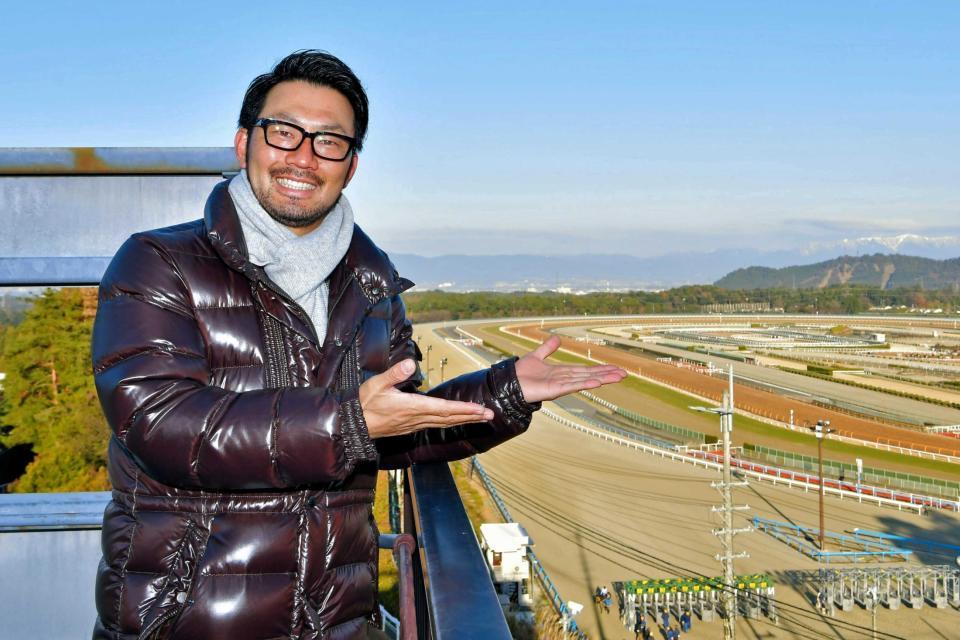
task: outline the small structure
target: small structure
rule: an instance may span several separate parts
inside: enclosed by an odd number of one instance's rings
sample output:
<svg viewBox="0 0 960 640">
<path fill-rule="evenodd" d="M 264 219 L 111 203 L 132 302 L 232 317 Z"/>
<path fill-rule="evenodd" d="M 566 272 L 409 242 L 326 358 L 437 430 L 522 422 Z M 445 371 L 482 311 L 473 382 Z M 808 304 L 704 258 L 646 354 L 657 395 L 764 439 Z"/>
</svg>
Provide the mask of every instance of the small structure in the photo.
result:
<svg viewBox="0 0 960 640">
<path fill-rule="evenodd" d="M 497 593 L 502 606 L 509 612 L 532 612 L 534 603 L 532 591 L 531 568 L 528 556 L 528 549 L 534 544 L 525 529 L 519 523 L 485 523 L 480 526 L 481 539 L 480 543 Z"/>
</svg>

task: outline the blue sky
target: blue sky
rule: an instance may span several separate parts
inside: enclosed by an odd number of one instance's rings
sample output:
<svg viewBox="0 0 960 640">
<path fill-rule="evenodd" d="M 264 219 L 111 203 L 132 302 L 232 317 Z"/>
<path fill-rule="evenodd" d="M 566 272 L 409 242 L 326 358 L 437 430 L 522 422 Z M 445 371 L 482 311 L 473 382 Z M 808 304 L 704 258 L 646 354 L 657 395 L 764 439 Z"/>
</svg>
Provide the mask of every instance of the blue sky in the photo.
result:
<svg viewBox="0 0 960 640">
<path fill-rule="evenodd" d="M 639 2 L 327 3 L 38 2 L 6 6 L 0 30 L 0 146 L 229 146 L 243 92 L 249 81 L 294 48 L 324 48 L 348 61 L 367 86 L 372 102 L 371 127 L 357 178 L 348 191 L 360 222 L 387 250 L 422 254 L 616 252 L 645 256 L 680 250 L 732 247 L 792 248 L 813 241 L 879 234 L 960 234 L 960 2 L 843 1 L 839 2 Z"/>
</svg>

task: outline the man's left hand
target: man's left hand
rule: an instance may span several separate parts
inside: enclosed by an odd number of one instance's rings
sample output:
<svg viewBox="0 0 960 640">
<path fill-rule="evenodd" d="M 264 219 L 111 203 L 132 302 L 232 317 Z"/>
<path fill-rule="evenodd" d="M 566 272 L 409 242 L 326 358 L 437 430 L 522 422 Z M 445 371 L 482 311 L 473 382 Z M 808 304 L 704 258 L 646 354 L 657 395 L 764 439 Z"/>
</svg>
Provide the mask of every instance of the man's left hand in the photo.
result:
<svg viewBox="0 0 960 640">
<path fill-rule="evenodd" d="M 621 381 L 627 374 L 622 368 L 612 365 L 581 366 L 577 365 L 549 365 L 545 360 L 560 347 L 561 341 L 557 336 L 552 336 L 533 351 L 520 358 L 515 365 L 517 377 L 525 400 L 531 403 L 555 399 L 561 396 Z"/>
</svg>

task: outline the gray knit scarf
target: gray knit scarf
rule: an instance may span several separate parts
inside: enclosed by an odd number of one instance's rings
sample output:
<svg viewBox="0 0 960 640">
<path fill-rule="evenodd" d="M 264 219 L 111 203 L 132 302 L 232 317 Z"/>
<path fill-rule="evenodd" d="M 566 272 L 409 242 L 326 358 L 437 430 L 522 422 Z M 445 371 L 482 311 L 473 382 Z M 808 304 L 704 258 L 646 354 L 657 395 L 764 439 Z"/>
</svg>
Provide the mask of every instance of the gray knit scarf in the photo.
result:
<svg viewBox="0 0 960 640">
<path fill-rule="evenodd" d="M 297 236 L 291 229 L 276 221 L 267 213 L 254 194 L 245 169 L 229 182 L 228 190 L 235 204 L 251 262 L 264 268 L 269 278 L 303 308 L 311 320 L 321 344 L 326 336 L 329 290 L 328 277 L 347 252 L 352 238 L 354 223 L 352 208 L 343 194 L 317 229 L 303 236 Z"/>
</svg>

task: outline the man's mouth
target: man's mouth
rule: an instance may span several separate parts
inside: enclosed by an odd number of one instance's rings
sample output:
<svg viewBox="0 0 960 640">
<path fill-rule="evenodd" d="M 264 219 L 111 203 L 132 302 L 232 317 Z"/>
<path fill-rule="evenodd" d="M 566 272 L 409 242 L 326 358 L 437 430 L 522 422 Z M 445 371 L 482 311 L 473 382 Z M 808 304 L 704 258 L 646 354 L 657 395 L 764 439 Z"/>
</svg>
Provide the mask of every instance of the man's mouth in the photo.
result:
<svg viewBox="0 0 960 640">
<path fill-rule="evenodd" d="M 285 188 L 301 191 L 309 191 L 317 188 L 316 184 L 283 177 L 279 177 L 275 179 L 279 185 Z"/>
</svg>

